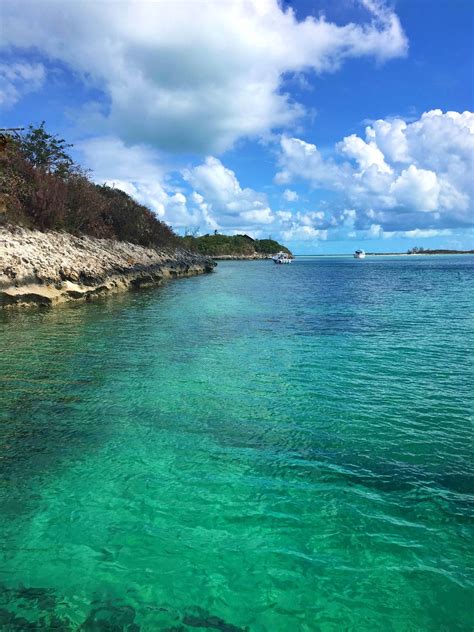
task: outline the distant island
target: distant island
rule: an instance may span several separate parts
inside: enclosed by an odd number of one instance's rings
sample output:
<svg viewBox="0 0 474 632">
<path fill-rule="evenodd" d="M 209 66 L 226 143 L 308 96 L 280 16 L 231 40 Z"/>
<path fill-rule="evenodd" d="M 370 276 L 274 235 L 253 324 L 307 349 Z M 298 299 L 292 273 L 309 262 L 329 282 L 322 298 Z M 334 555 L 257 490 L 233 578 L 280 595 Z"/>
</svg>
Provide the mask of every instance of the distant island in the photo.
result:
<svg viewBox="0 0 474 632">
<path fill-rule="evenodd" d="M 278 242 L 270 238 L 261 240 L 255 239 L 245 234 L 241 234 L 230 236 L 221 234 L 216 231 L 212 234 L 208 234 L 201 236 L 193 236 L 187 235 L 181 239 L 187 250 L 217 259 L 264 259 L 269 258 L 278 252 L 283 252 L 292 255 L 289 249 Z"/>
<path fill-rule="evenodd" d="M 406 252 L 410 255 L 415 254 L 432 255 L 445 254 L 474 254 L 474 250 L 467 250 L 445 249 L 426 249 L 422 247 L 413 247 Z"/>
<path fill-rule="evenodd" d="M 474 254 L 474 250 L 466 250 L 444 249 L 426 249 L 419 247 L 415 247 L 411 249 L 404 253 L 397 252 L 371 253 L 367 253 L 367 255 L 374 256 L 389 256 L 412 255 L 443 255 L 466 254 Z"/>
</svg>

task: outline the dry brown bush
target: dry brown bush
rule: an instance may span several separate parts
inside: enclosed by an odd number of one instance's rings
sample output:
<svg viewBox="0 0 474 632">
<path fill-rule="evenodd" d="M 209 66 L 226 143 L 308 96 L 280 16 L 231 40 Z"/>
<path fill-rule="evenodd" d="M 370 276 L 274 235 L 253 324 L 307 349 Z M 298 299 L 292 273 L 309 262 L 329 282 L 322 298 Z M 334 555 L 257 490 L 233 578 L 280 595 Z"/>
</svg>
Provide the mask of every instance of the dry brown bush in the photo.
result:
<svg viewBox="0 0 474 632">
<path fill-rule="evenodd" d="M 99 186 L 90 181 L 82 170 L 71 162 L 72 168 L 67 172 L 49 169 L 41 165 L 33 164 L 22 149 L 21 141 L 11 140 L 0 153 L 0 198 L 1 204 L 0 221 L 42 230 L 63 230 L 76 234 L 86 234 L 100 238 L 113 238 L 148 246 L 172 247 L 177 245 L 179 240 L 170 227 L 160 220 L 146 207 L 138 203 L 123 191 L 103 185 Z"/>
</svg>

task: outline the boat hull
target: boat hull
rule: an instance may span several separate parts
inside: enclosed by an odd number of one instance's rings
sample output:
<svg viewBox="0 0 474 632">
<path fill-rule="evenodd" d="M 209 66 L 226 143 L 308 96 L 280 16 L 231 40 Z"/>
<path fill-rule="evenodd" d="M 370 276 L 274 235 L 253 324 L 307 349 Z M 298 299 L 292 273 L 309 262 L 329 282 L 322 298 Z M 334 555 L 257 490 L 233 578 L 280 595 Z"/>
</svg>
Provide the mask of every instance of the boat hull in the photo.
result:
<svg viewBox="0 0 474 632">
<path fill-rule="evenodd" d="M 356 250 L 354 253 L 354 258 L 358 259 L 362 259 L 366 257 L 366 254 L 364 250 Z"/>
<path fill-rule="evenodd" d="M 287 264 L 291 263 L 291 258 L 287 253 L 283 252 L 280 252 L 272 256 L 272 261 L 273 260 L 275 264 Z"/>
</svg>

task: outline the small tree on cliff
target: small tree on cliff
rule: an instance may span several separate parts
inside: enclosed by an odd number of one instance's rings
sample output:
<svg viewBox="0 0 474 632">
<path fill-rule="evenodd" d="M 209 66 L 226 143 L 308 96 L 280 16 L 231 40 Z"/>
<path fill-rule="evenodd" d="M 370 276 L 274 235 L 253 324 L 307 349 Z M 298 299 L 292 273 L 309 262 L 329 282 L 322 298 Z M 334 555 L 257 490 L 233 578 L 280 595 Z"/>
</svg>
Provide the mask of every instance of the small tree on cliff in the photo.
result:
<svg viewBox="0 0 474 632">
<path fill-rule="evenodd" d="M 67 151 L 72 145 L 56 135 L 49 134 L 45 129 L 45 122 L 43 121 L 39 127 L 29 126 L 28 131 L 19 141 L 19 146 L 22 153 L 27 160 L 35 167 L 41 168 L 50 173 L 53 173 L 61 177 L 65 177 L 73 173 L 77 173 L 79 168 L 68 154 Z"/>
</svg>

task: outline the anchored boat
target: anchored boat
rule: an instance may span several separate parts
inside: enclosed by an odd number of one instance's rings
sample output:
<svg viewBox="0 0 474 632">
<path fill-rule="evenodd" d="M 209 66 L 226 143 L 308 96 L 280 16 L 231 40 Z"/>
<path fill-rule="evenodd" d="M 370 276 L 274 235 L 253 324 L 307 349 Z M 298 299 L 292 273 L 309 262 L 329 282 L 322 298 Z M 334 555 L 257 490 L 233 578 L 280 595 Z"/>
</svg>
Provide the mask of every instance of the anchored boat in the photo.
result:
<svg viewBox="0 0 474 632">
<path fill-rule="evenodd" d="M 287 253 L 281 251 L 274 255 L 273 256 L 272 258 L 275 264 L 289 264 L 293 261 L 292 260 L 291 256 Z"/>
</svg>

